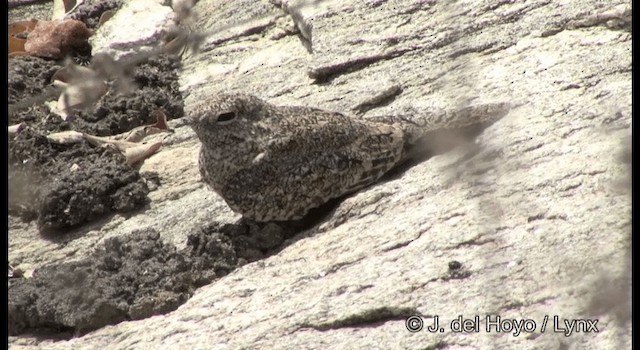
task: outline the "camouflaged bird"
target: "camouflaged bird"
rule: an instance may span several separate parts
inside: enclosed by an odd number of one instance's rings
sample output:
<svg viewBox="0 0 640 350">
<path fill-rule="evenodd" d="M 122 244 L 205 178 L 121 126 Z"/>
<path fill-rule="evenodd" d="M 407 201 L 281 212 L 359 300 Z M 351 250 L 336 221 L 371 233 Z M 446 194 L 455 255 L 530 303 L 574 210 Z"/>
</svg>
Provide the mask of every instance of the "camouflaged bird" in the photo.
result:
<svg viewBox="0 0 640 350">
<path fill-rule="evenodd" d="M 423 118 L 426 122 L 418 123 L 399 116 L 381 117 L 374 120 L 353 117 L 346 114 L 309 107 L 287 106 L 275 106 L 251 95 L 241 94 L 220 94 L 203 102 L 191 115 L 189 122 L 202 144 L 199 156 L 199 170 L 204 182 L 224 199 L 231 209 L 254 221 L 284 221 L 300 219 L 311 209 L 376 182 L 383 175 L 409 158 L 413 146 L 443 124 L 442 113 Z M 477 123 L 477 110 L 470 110 L 460 118 L 459 127 Z M 504 115 L 505 105 L 499 104 L 481 110 L 481 114 Z"/>
</svg>

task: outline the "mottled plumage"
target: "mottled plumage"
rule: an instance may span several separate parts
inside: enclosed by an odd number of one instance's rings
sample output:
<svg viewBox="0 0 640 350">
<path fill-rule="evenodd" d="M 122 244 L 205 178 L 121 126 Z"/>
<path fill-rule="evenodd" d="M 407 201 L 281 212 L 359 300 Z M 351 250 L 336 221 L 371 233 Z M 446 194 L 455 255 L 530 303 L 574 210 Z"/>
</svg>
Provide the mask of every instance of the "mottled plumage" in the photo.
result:
<svg viewBox="0 0 640 350">
<path fill-rule="evenodd" d="M 206 101 L 192 113 L 190 123 L 202 143 L 199 159 L 199 169 L 205 183 L 225 199 L 230 208 L 248 218 L 258 221 L 281 221 L 299 219 L 311 209 L 319 206 L 330 200 L 357 190 L 373 183 L 391 169 L 406 160 L 411 146 L 431 129 L 398 117 L 388 117 L 375 121 L 355 118 L 341 113 L 306 107 L 274 106 L 251 95 L 239 94 L 220 94 Z"/>
</svg>

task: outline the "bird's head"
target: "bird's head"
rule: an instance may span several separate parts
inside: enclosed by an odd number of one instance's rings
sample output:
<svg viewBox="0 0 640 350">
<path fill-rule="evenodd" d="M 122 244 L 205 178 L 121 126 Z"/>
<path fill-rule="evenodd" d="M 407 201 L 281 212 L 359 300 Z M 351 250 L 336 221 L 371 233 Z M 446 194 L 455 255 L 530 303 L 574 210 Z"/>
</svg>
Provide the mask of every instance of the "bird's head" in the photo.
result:
<svg viewBox="0 0 640 350">
<path fill-rule="evenodd" d="M 194 110 L 189 118 L 188 123 L 195 132 L 202 143 L 208 147 L 215 148 L 228 147 L 248 141 L 259 139 L 270 132 L 267 119 L 272 117 L 271 105 L 252 95 L 223 93 L 202 101 Z"/>
</svg>

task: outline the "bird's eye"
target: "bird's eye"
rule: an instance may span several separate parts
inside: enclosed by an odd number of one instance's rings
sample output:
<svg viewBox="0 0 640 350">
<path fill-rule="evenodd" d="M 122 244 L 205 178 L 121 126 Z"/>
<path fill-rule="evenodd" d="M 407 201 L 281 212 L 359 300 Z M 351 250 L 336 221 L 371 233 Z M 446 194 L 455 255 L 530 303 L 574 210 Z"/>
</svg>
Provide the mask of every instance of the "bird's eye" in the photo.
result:
<svg viewBox="0 0 640 350">
<path fill-rule="evenodd" d="M 218 115 L 217 119 L 217 123 L 222 124 L 227 124 L 233 121 L 236 117 L 236 113 L 234 112 L 226 112 Z"/>
</svg>

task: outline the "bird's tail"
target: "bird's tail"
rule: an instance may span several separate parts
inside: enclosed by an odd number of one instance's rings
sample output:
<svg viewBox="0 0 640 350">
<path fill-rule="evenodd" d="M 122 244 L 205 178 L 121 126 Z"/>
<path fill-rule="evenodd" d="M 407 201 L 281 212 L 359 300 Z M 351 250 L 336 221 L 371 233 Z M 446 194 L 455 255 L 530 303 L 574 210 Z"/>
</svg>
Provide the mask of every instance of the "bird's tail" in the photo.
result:
<svg viewBox="0 0 640 350">
<path fill-rule="evenodd" d="M 434 111 L 414 113 L 410 115 L 397 115 L 372 118 L 373 120 L 384 123 L 390 123 L 401 128 L 404 133 L 407 157 L 428 157 L 446 152 L 455 147 L 471 142 L 485 129 L 509 113 L 513 106 L 511 103 L 489 103 L 485 104 L 468 106 L 451 111 Z"/>
</svg>

